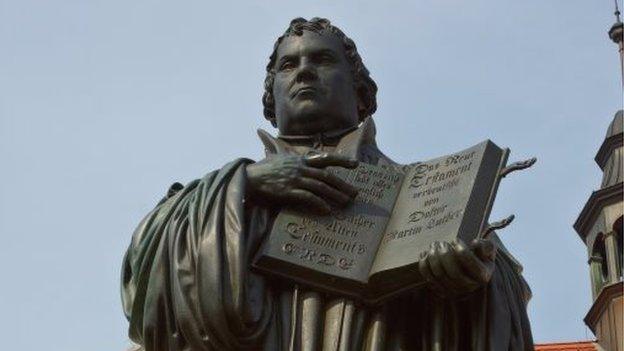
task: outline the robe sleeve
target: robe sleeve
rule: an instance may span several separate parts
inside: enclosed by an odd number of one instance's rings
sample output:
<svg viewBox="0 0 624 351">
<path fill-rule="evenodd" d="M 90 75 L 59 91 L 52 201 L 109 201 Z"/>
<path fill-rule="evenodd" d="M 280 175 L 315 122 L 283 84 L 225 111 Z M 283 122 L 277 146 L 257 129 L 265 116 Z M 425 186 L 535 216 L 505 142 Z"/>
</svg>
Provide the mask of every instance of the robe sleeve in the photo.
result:
<svg viewBox="0 0 624 351">
<path fill-rule="evenodd" d="M 272 296 L 263 279 L 248 270 L 250 260 L 267 228 L 268 216 L 265 210 L 245 204 L 245 165 L 252 161 L 240 159 L 191 183 L 161 203 L 143 219 L 134 233 L 123 263 L 121 292 L 124 311 L 130 323 L 129 336 L 135 342 L 140 344 L 148 351 L 170 351 L 195 350 L 199 351 L 252 349 L 260 342 L 269 324 L 272 312 Z"/>
</svg>

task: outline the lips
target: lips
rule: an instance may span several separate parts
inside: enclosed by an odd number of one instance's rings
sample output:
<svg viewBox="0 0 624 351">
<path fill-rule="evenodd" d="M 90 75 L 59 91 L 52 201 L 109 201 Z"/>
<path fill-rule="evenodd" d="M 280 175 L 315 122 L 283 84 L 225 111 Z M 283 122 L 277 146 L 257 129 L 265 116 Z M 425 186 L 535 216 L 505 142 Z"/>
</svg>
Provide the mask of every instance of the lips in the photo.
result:
<svg viewBox="0 0 624 351">
<path fill-rule="evenodd" d="M 306 86 L 298 88 L 293 92 L 292 97 L 295 97 L 301 95 L 306 95 L 315 94 L 317 91 L 317 89 L 313 87 L 309 86 Z"/>
</svg>

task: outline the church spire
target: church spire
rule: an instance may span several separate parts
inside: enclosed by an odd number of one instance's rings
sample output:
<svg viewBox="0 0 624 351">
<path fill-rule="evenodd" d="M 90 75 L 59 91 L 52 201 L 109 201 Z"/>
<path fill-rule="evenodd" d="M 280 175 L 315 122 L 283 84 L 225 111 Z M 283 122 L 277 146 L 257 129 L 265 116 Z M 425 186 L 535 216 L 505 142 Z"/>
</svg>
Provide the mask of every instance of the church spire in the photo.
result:
<svg viewBox="0 0 624 351">
<path fill-rule="evenodd" d="M 611 40 L 617 44 L 619 48 L 620 64 L 620 69 L 623 89 L 624 87 L 624 41 L 623 37 L 624 33 L 624 25 L 621 20 L 620 16 L 620 12 L 617 0 L 614 0 L 615 4 L 615 10 L 614 14 L 616 18 L 616 22 L 610 29 L 608 33 Z"/>
<path fill-rule="evenodd" d="M 603 172 L 603 178 L 600 188 L 592 193 L 574 224 L 574 228 L 587 246 L 593 299 L 592 306 L 583 320 L 596 336 L 598 344 L 605 350 L 620 350 L 617 345 L 622 345 L 622 336 L 616 332 L 624 329 L 624 320 L 613 317 L 621 315 L 624 287 L 624 166 L 624 110 L 620 109 L 616 113 L 609 127 L 595 160 Z M 615 0 L 615 23 L 608 32 L 609 36 L 619 47 L 622 83 L 624 89 L 624 27 L 620 17 L 620 12 L 617 1 Z"/>
</svg>

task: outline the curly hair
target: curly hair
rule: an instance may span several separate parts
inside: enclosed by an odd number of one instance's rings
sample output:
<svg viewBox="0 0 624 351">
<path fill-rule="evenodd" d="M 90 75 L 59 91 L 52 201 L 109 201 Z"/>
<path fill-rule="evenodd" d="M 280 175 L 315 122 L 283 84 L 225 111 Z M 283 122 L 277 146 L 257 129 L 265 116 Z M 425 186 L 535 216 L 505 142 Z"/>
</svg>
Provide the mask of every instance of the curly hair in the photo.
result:
<svg viewBox="0 0 624 351">
<path fill-rule="evenodd" d="M 266 68 L 266 77 L 264 83 L 265 90 L 262 99 L 264 110 L 264 115 L 267 120 L 271 121 L 272 125 L 276 127 L 275 106 L 275 102 L 273 94 L 273 85 L 276 72 L 274 67 L 277 56 L 277 49 L 285 37 L 296 35 L 301 36 L 304 30 L 317 33 L 332 33 L 342 42 L 347 60 L 350 65 L 354 80 L 354 86 L 356 93 L 363 105 L 357 109 L 360 121 L 370 116 L 376 111 L 377 105 L 376 101 L 377 85 L 371 77 L 368 70 L 363 63 L 353 40 L 348 37 L 338 28 L 332 25 L 328 19 L 314 17 L 309 21 L 303 18 L 297 18 L 292 20 L 288 28 L 283 35 L 279 37 L 274 45 L 273 51 Z"/>
</svg>

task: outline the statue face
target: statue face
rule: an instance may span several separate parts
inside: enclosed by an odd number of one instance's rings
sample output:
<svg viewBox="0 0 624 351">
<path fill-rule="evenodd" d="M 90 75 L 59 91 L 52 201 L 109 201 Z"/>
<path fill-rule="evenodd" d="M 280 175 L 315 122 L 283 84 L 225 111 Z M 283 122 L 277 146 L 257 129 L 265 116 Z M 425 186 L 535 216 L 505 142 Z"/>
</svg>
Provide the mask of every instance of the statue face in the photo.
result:
<svg viewBox="0 0 624 351">
<path fill-rule="evenodd" d="M 277 126 L 281 134 L 294 135 L 306 135 L 343 129 L 355 126 L 359 123 L 358 110 L 358 99 L 355 89 L 350 65 L 346 58 L 342 43 L 332 33 L 322 34 L 306 31 L 300 36 L 295 35 L 286 37 L 278 47 L 275 70 L 276 70 L 273 88 Z"/>
</svg>

